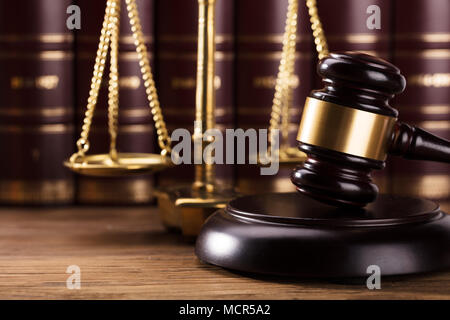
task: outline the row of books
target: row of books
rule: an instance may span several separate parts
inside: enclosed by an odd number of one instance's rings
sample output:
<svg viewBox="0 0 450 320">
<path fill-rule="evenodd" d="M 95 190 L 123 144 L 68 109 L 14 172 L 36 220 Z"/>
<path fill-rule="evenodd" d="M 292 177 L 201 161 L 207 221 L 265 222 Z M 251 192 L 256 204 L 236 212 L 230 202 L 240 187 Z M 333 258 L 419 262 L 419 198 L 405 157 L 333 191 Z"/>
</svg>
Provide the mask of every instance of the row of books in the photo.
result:
<svg viewBox="0 0 450 320">
<path fill-rule="evenodd" d="M 195 175 L 192 166 L 182 165 L 165 171 L 158 175 L 120 178 L 98 178 L 75 176 L 62 166 L 63 161 L 73 152 L 84 115 L 106 1 L 78 0 L 17 0 L 13 2 L 0 1 L 0 146 L 3 153 L 0 159 L 0 202 L 6 204 L 69 204 L 74 202 L 88 204 L 115 203 L 132 204 L 149 203 L 154 199 L 154 187 L 192 181 Z M 438 135 L 450 139 L 450 18 L 450 1 L 444 0 L 318 0 L 319 12 L 331 51 L 358 50 L 379 56 L 399 66 L 408 81 L 408 89 L 392 103 L 399 111 L 403 120 L 417 124 Z M 216 61 L 216 120 L 218 128 L 268 128 L 276 75 L 281 55 L 282 41 L 288 0 L 217 0 L 216 9 L 217 48 Z M 149 50 L 164 116 L 170 131 L 176 128 L 192 128 L 194 119 L 198 0 L 137 0 L 146 43 Z M 120 118 L 118 149 L 123 152 L 157 152 L 152 122 L 124 3 L 122 10 L 119 62 L 120 76 Z M 389 167 L 375 175 L 382 191 L 422 196 L 446 201 L 450 198 L 449 165 L 391 159 Z M 303 102 L 311 90 L 321 85 L 315 70 L 317 60 L 306 5 L 300 0 L 295 88 L 289 128 L 289 141 L 294 145 Z M 258 167 L 251 165 L 217 165 L 217 178 L 219 183 L 235 185 L 244 193 L 267 191 L 292 191 L 295 187 L 289 182 L 290 168 L 282 169 L 277 176 L 260 176 Z M 92 153 L 107 152 L 109 145 L 107 125 L 107 86 L 105 81 L 97 107 L 90 137 Z M 72 31 L 66 27 L 67 9 L 73 3 L 81 8 L 81 30 Z M 371 4 L 380 7 L 380 29 L 368 29 L 367 20 L 371 14 L 367 9 Z"/>
</svg>

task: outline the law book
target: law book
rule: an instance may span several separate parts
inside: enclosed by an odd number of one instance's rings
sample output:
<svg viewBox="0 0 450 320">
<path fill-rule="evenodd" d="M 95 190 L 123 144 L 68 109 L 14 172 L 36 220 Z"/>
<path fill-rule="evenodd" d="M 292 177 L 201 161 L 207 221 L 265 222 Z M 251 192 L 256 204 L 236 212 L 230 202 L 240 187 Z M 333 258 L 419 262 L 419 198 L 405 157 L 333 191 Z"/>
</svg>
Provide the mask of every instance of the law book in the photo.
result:
<svg viewBox="0 0 450 320">
<path fill-rule="evenodd" d="M 390 60 L 391 56 L 391 37 L 393 10 L 393 0 L 317 0 L 317 5 L 319 14 L 328 44 L 329 51 L 359 51 L 380 57 L 386 60 Z"/>
<path fill-rule="evenodd" d="M 401 119 L 405 121 L 419 126 L 432 133 L 450 140 L 450 6 L 450 2 L 445 0 L 397 0 L 395 4 L 395 29 L 394 62 L 406 77 L 407 83 L 406 90 L 395 99 L 393 106 L 399 110 Z M 399 194 L 424 197 L 448 203 L 450 199 L 450 168 L 448 164 L 423 161 L 413 161 L 393 158 L 388 167 L 390 171 L 392 192 Z"/>
<path fill-rule="evenodd" d="M 197 73 L 198 0 L 165 0 L 156 2 L 157 11 L 156 22 L 156 44 L 157 48 L 156 57 L 156 81 L 163 114 L 169 129 L 169 133 L 178 128 L 188 129 L 192 134 L 195 117 L 196 77 Z M 234 128 L 234 115 L 233 111 L 234 93 L 234 24 L 233 20 L 234 10 L 234 1 L 224 0 L 216 0 L 216 27 L 215 84 L 216 90 L 215 127 L 223 132 L 228 128 Z M 158 186 L 167 186 L 183 183 L 193 183 L 195 176 L 195 166 L 191 164 L 182 164 L 166 170 L 158 175 Z M 233 166 L 224 164 L 215 165 L 217 185 L 231 185 L 233 181 Z"/>
<path fill-rule="evenodd" d="M 2 150 L 0 161 L 0 203 L 12 205 L 42 205 L 71 204 L 74 199 L 74 177 L 63 165 L 63 161 L 73 153 L 74 128 L 73 119 L 73 76 L 74 72 L 73 55 L 73 33 L 66 27 L 67 8 L 72 4 L 72 0 L 32 0 L 0 1 L 0 143 Z"/>
<path fill-rule="evenodd" d="M 160 152 L 155 147 L 155 133 L 150 110 L 139 66 L 138 56 L 136 52 L 127 12 L 125 0 L 122 0 L 119 46 L 119 120 L 117 148 L 119 152 L 144 153 Z M 106 5 L 106 1 L 77 0 L 76 3 L 81 7 L 83 26 L 76 34 L 76 46 L 77 128 L 79 133 L 86 108 L 99 38 Z M 111 178 L 78 176 L 76 197 L 78 203 L 87 204 L 142 204 L 152 202 L 154 198 L 154 175 L 142 175 L 129 177 L 115 177 Z M 91 147 L 88 153 L 109 153 L 108 117 L 107 113 L 108 89 L 108 78 L 109 63 L 106 67 L 89 138 Z M 153 67 L 154 0 L 137 0 L 138 9 L 145 41 Z"/>
<path fill-rule="evenodd" d="M 281 57 L 282 43 L 288 6 L 288 0 L 247 0 L 236 2 L 236 75 L 235 79 L 236 93 L 236 126 L 245 130 L 250 128 L 259 129 L 268 129 L 271 115 L 276 79 Z M 302 110 L 305 99 L 313 87 L 312 82 L 314 70 L 313 43 L 308 14 L 304 2 L 300 1 L 299 5 L 297 35 L 297 50 L 295 58 L 295 72 L 291 80 L 294 88 L 292 105 L 290 109 L 289 124 L 289 144 L 293 147 L 297 146 L 296 137 Z M 261 176 L 259 165 L 236 165 L 236 181 L 238 189 L 244 193 L 295 191 L 294 187 L 290 180 L 291 167 L 281 168 L 277 175 L 271 176 Z"/>
</svg>

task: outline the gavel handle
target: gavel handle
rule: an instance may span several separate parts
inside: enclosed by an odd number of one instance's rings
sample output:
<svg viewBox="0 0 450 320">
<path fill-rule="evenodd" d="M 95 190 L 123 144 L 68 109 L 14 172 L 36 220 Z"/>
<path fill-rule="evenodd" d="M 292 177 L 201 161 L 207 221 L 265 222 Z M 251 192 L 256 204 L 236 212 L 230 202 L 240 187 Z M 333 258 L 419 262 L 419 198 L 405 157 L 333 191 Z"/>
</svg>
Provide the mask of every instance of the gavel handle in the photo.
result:
<svg viewBox="0 0 450 320">
<path fill-rule="evenodd" d="M 399 122 L 394 129 L 393 140 L 389 152 L 391 154 L 401 156 L 408 159 L 436 161 L 450 163 L 450 141 L 436 136 L 418 127 Z"/>
</svg>

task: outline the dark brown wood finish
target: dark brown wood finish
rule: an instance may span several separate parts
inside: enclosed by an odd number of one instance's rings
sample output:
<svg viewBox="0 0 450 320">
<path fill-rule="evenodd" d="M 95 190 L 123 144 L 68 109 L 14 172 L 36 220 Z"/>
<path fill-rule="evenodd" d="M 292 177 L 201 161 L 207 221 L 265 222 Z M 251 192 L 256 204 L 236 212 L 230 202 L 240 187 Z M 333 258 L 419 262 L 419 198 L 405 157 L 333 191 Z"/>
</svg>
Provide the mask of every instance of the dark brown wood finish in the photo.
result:
<svg viewBox="0 0 450 320">
<path fill-rule="evenodd" d="M 390 154 L 403 156 L 404 158 L 418 160 L 423 160 L 436 161 L 450 163 L 450 145 L 449 141 L 438 137 L 420 128 L 403 123 L 398 123 L 395 129 L 394 139 L 390 149 Z"/>
<path fill-rule="evenodd" d="M 405 87 L 405 78 L 400 74 L 400 70 L 393 65 L 381 59 L 360 53 L 350 52 L 332 53 L 326 58 L 321 60 L 318 66 L 318 73 L 323 79 L 325 87 L 321 90 L 313 91 L 310 96 L 317 99 L 373 113 L 397 117 L 398 111 L 389 106 L 389 101 L 394 95 L 403 91 Z M 298 191 L 325 203 L 340 206 L 362 207 L 375 200 L 378 193 L 378 189 L 371 179 L 371 170 L 384 168 L 385 162 L 350 155 L 306 144 L 301 142 L 298 148 L 308 155 L 307 161 L 294 170 L 291 176 L 291 180 L 297 187 Z M 390 152 L 395 155 L 402 155 L 407 158 L 448 162 L 450 158 L 450 142 L 439 138 L 421 129 L 409 126 L 398 122 L 392 139 Z"/>
<path fill-rule="evenodd" d="M 158 210 L 154 207 L 117 207 L 79 207 L 46 209 L 6 208 L 0 209 L 0 299 L 226 299 L 230 300 L 241 299 L 425 299 L 450 299 L 450 272 L 446 272 L 397 278 L 382 277 L 382 290 L 368 290 L 365 284 L 349 285 L 311 279 L 282 279 L 270 277 L 248 277 L 200 262 L 195 256 L 193 244 L 183 242 L 178 235 L 167 233 L 161 223 Z M 65 282 L 70 275 L 65 272 L 70 265 L 78 265 L 81 270 L 81 290 L 68 290 Z M 151 314 L 152 319 L 157 318 Z"/>
<path fill-rule="evenodd" d="M 196 253 L 202 261 L 228 268 L 248 272 L 302 277 L 347 278 L 366 277 L 368 267 L 372 265 L 379 266 L 383 276 L 426 272 L 450 268 L 450 216 L 444 214 L 434 202 L 420 199 L 382 195 L 365 209 L 345 208 L 336 208 L 295 193 L 272 193 L 238 198 L 230 202 L 226 209 L 216 212 L 206 223 L 197 240 Z"/>
</svg>

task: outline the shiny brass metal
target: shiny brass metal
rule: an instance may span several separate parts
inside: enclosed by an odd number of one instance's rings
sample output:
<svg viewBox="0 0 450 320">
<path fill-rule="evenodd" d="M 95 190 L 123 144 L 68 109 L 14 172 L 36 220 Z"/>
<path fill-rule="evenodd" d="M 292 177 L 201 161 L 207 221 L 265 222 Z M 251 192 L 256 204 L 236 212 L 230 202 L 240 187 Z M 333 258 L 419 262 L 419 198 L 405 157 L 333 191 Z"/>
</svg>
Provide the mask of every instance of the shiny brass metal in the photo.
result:
<svg viewBox="0 0 450 320">
<path fill-rule="evenodd" d="M 311 27 L 313 34 L 315 44 L 319 59 L 326 57 L 329 53 L 327 41 L 325 35 L 320 19 L 317 7 L 317 0 L 306 0 L 306 4 L 308 8 L 308 12 L 310 17 Z"/>
<path fill-rule="evenodd" d="M 389 144 L 396 118 L 360 110 L 335 104 L 317 99 L 309 97 L 307 97 L 298 133 L 297 140 L 300 142 L 317 146 L 352 155 L 382 161 L 386 159 Z"/>
<path fill-rule="evenodd" d="M 126 176 L 134 174 L 140 174 L 151 173 L 162 170 L 172 165 L 171 158 L 157 154 L 137 153 L 117 153 L 115 159 L 112 159 L 110 154 L 99 154 L 87 155 L 81 158 L 77 158 L 74 162 L 68 161 L 64 162 L 64 165 L 68 167 L 73 171 L 79 174 L 91 176 L 107 177 L 114 176 Z"/>
<path fill-rule="evenodd" d="M 215 82 L 214 84 L 215 72 L 215 0 L 199 0 L 198 52 L 197 67 L 196 106 L 196 112 L 195 116 L 196 126 L 201 125 L 200 130 L 194 127 L 194 131 L 193 140 L 203 142 L 203 134 L 202 130 L 209 130 L 215 128 Z M 196 166 L 196 171 L 194 186 L 195 190 L 214 192 L 214 182 L 215 174 L 214 165 L 207 163 L 209 159 L 203 159 L 202 163 Z M 203 148 L 197 150 L 199 154 L 193 156 L 199 159 L 203 158 Z"/>
<path fill-rule="evenodd" d="M 119 72 L 118 68 L 119 50 L 119 35 L 121 0 L 108 0 L 100 37 L 86 111 L 80 137 L 77 143 L 78 151 L 63 164 L 76 173 L 95 176 L 118 176 L 141 173 L 151 173 L 162 169 L 171 165 L 170 156 L 170 140 L 162 114 L 150 66 L 148 53 L 146 47 L 136 4 L 136 0 L 126 0 L 128 14 L 144 83 L 151 113 L 154 120 L 158 138 L 158 143 L 161 149 L 161 154 L 131 153 L 118 153 L 116 146 L 118 131 L 119 95 Z M 110 49 L 110 63 L 108 93 L 108 124 L 110 139 L 110 149 L 109 154 L 86 155 L 90 148 L 89 135 L 100 89 L 109 49 Z"/>
<path fill-rule="evenodd" d="M 196 236 L 200 230 L 202 225 L 209 215 L 213 213 L 218 209 L 225 208 L 227 203 L 238 196 L 236 192 L 230 188 L 223 188 L 215 185 L 213 192 L 204 190 L 200 191 L 195 189 L 192 185 L 187 185 L 157 190 L 155 194 L 158 201 L 158 205 L 162 220 L 165 226 L 171 229 L 179 230 L 185 236 Z"/>
<path fill-rule="evenodd" d="M 207 217 L 219 208 L 224 208 L 229 201 L 238 195 L 232 188 L 218 186 L 215 182 L 215 167 L 207 159 L 203 159 L 203 148 L 194 157 L 204 160 L 200 164 L 196 165 L 195 180 L 192 185 L 184 185 L 158 190 L 156 194 L 163 221 L 167 227 L 179 230 L 186 236 L 196 236 Z M 196 101 L 196 124 L 193 137 L 194 141 L 202 141 L 204 147 L 208 142 L 203 142 L 203 131 L 215 128 L 215 88 L 214 84 L 215 70 L 215 0 L 198 0 L 199 9 L 197 74 Z"/>
</svg>

